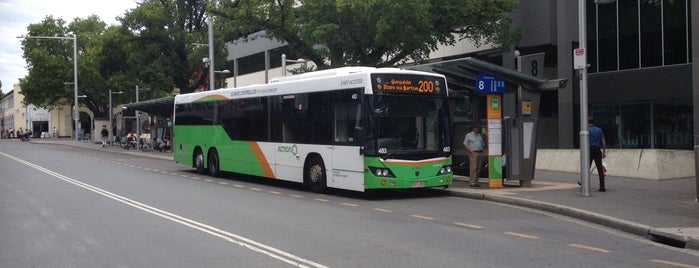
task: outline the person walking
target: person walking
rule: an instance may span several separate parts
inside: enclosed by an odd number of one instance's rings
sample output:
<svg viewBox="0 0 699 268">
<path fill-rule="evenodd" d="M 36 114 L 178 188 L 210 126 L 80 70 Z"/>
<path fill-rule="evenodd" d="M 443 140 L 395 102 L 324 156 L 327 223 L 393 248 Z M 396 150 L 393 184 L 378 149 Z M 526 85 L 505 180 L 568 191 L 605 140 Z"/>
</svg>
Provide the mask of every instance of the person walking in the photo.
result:
<svg viewBox="0 0 699 268">
<path fill-rule="evenodd" d="M 483 160 L 484 155 L 483 151 L 485 147 L 485 144 L 482 136 L 480 132 L 480 125 L 474 124 L 472 127 L 472 131 L 467 134 L 463 142 L 464 147 L 469 153 L 469 166 L 470 176 L 469 174 L 470 187 L 480 187 L 479 180 L 479 176 L 481 169 L 481 164 Z"/>
<path fill-rule="evenodd" d="M 102 147 L 105 148 L 107 144 L 109 133 L 110 132 L 106 129 L 106 125 L 103 125 L 101 132 Z"/>
<path fill-rule="evenodd" d="M 599 192 L 605 192 L 606 190 L 605 183 L 604 178 L 605 180 L 604 168 L 602 162 L 602 158 L 606 158 L 606 142 L 605 137 L 603 131 L 599 127 L 595 126 L 592 118 L 590 117 L 588 120 L 588 128 L 590 143 L 590 166 L 594 161 L 599 177 Z"/>
</svg>

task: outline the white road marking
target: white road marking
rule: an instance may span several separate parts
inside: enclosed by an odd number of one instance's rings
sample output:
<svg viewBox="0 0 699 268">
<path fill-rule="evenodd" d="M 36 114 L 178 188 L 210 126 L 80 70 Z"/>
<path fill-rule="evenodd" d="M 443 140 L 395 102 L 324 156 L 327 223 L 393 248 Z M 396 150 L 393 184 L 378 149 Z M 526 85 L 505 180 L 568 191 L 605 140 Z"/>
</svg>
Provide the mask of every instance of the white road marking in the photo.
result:
<svg viewBox="0 0 699 268">
<path fill-rule="evenodd" d="M 506 232 L 503 234 L 505 234 L 513 236 L 522 238 L 535 239 L 539 239 L 540 237 L 520 233 L 512 232 Z"/>
<path fill-rule="evenodd" d="M 580 244 L 569 244 L 568 246 L 576 248 L 584 249 L 597 252 L 604 253 L 610 253 L 611 251 L 604 249 L 596 247 L 589 246 Z"/>
<path fill-rule="evenodd" d="M 256 252 L 264 254 L 270 257 L 298 267 L 327 267 L 327 266 L 314 262 L 248 238 L 225 231 L 193 220 L 182 216 L 159 209 L 151 206 L 119 195 L 65 176 L 22 159 L 0 152 L 0 155 L 2 155 L 66 182 L 93 192 L 122 203 L 146 212 L 191 228 L 211 235 Z"/>
</svg>

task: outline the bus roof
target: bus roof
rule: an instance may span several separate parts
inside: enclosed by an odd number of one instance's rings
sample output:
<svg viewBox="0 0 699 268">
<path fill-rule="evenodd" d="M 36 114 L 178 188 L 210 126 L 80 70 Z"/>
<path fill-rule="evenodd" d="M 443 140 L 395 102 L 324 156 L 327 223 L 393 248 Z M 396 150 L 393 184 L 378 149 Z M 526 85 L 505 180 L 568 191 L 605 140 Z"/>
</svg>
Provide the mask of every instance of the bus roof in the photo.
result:
<svg viewBox="0 0 699 268">
<path fill-rule="evenodd" d="M 224 88 L 211 91 L 207 91 L 184 94 L 175 96 L 175 104 L 244 98 L 313 92 L 332 90 L 339 90 L 353 88 L 365 88 L 367 93 L 371 93 L 369 75 L 379 73 L 413 74 L 435 76 L 445 78 L 440 74 L 395 68 L 355 67 L 341 67 L 289 76 L 272 78 L 268 84 L 255 84 L 247 86 L 235 88 Z M 329 87 L 325 85 L 337 85 Z M 279 89 L 283 87 L 283 91 Z"/>
</svg>

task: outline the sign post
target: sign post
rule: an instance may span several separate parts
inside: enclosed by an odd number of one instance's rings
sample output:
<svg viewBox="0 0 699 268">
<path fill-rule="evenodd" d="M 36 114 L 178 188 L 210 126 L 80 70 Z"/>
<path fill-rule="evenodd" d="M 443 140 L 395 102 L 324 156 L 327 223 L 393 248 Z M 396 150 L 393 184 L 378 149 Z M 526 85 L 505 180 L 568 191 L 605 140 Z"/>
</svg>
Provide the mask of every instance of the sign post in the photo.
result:
<svg viewBox="0 0 699 268">
<path fill-rule="evenodd" d="M 489 188 L 498 188 L 503 187 L 502 162 L 502 96 L 499 94 L 487 94 L 487 111 L 488 133 L 487 137 L 488 143 L 488 162 L 489 178 L 488 182 Z"/>
<path fill-rule="evenodd" d="M 505 81 L 484 72 L 480 72 L 476 80 L 476 93 L 486 93 L 487 105 L 487 118 L 488 166 L 488 182 L 489 188 L 496 188 L 503 187 L 502 162 L 502 96 L 505 92 Z"/>
</svg>

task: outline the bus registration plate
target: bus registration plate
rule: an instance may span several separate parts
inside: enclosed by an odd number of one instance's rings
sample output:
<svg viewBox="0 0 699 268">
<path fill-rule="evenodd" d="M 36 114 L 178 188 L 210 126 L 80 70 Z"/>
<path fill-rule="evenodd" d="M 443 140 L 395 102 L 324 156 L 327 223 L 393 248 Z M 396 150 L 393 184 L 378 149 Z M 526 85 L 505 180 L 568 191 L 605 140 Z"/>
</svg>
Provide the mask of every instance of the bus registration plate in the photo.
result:
<svg viewBox="0 0 699 268">
<path fill-rule="evenodd" d="M 425 187 L 425 182 L 423 181 L 415 181 L 417 182 L 412 182 L 411 185 L 412 188 L 418 188 Z"/>
</svg>

